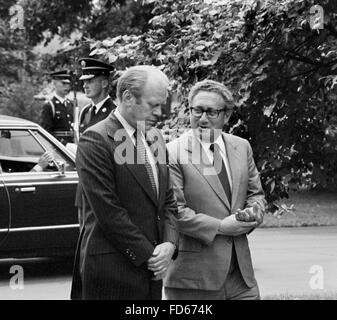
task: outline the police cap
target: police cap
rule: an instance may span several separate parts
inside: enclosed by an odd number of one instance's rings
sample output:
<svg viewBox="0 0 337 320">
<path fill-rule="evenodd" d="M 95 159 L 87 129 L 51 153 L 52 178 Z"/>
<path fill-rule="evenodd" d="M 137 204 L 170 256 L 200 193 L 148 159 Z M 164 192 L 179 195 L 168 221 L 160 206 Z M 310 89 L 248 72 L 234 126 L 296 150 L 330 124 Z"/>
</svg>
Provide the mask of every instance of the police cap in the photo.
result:
<svg viewBox="0 0 337 320">
<path fill-rule="evenodd" d="M 110 73 L 116 69 L 111 65 L 104 62 L 100 60 L 92 58 L 80 58 L 79 61 L 82 70 L 82 74 L 79 80 L 88 80 L 100 75 L 109 76 Z"/>
<path fill-rule="evenodd" d="M 55 72 L 48 74 L 50 75 L 52 79 L 57 80 L 61 80 L 63 82 L 70 83 L 71 76 L 69 71 L 67 70 L 63 70 Z"/>
</svg>

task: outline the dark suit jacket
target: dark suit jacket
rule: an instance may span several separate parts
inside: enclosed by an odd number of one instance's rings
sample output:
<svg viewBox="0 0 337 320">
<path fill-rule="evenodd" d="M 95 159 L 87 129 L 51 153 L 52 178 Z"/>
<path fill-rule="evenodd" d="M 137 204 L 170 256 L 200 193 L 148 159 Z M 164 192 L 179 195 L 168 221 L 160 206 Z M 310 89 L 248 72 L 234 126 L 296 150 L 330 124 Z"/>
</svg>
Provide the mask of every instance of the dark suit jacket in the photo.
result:
<svg viewBox="0 0 337 320">
<path fill-rule="evenodd" d="M 74 272 L 73 285 L 71 297 L 75 299 L 161 299 L 161 281 L 157 282 L 151 281 L 152 273 L 147 269 L 146 262 L 151 256 L 156 245 L 168 241 L 176 243 L 178 235 L 175 218 L 177 211 L 175 198 L 169 182 L 169 172 L 166 164 L 167 156 L 164 140 L 160 134 L 160 141 L 156 143 L 160 154 L 164 156 L 164 164 L 158 164 L 159 196 L 157 200 L 152 187 L 144 164 L 135 164 L 123 163 L 124 151 L 127 145 L 129 151 L 136 151 L 131 140 L 122 126 L 112 112 L 108 118 L 91 127 L 81 136 L 78 147 L 76 162 L 80 182 L 83 189 L 84 217 L 76 255 Z M 120 141 L 120 133 L 124 133 L 125 141 Z"/>
<path fill-rule="evenodd" d="M 236 212 L 236 210 L 251 206 L 255 201 L 264 212 L 265 204 L 265 199 L 258 172 L 254 162 L 252 150 L 248 141 L 230 134 L 223 134 L 232 179 L 232 196 L 229 202 L 217 174 L 212 172 L 213 165 L 201 161 L 207 157 L 198 141 L 190 130 L 177 139 L 169 143 L 167 147 L 170 155 L 170 172 L 178 204 L 178 225 L 181 236 L 179 242 L 179 255 L 171 266 L 165 281 L 165 286 L 175 288 L 210 290 L 218 290 L 223 286 L 230 267 L 232 252 L 232 246 L 235 246 L 238 263 L 243 278 L 248 287 L 253 287 L 256 283 L 246 234 L 233 237 L 218 234 L 220 222 L 227 216 Z"/>
</svg>

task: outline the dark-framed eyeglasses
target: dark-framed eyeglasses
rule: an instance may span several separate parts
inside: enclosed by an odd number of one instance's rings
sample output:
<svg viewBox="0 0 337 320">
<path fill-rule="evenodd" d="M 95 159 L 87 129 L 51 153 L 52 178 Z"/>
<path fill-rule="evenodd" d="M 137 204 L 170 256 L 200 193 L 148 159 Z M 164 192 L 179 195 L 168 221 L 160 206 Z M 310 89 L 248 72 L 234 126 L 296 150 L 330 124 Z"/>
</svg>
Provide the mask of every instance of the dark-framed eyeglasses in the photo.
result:
<svg viewBox="0 0 337 320">
<path fill-rule="evenodd" d="M 203 114 L 203 113 L 207 113 L 206 114 L 209 119 L 214 119 L 218 118 L 219 114 L 224 111 L 226 111 L 226 108 L 222 109 L 212 109 L 204 110 L 199 108 L 195 108 L 191 107 L 190 109 L 192 116 L 199 118 L 201 118 Z"/>
</svg>

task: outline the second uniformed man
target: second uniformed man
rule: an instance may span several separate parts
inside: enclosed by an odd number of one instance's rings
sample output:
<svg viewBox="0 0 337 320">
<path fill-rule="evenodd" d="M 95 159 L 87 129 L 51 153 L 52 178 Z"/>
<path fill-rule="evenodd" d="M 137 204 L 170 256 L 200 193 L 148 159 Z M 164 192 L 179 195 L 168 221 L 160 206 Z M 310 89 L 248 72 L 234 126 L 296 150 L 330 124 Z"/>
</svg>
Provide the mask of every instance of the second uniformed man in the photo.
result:
<svg viewBox="0 0 337 320">
<path fill-rule="evenodd" d="M 60 71 L 56 72 L 50 74 L 55 88 L 55 92 L 54 96 L 45 103 L 42 108 L 41 117 L 41 126 L 53 135 L 65 145 L 69 142 L 73 142 L 73 105 L 71 101 L 66 97 L 70 90 L 71 78 L 70 74 L 65 70 Z"/>
<path fill-rule="evenodd" d="M 79 132 L 81 134 L 89 127 L 106 118 L 116 107 L 108 92 L 109 88 L 109 76 L 112 71 L 114 71 L 114 67 L 100 60 L 89 58 L 82 58 L 79 59 L 82 69 L 82 75 L 79 80 L 83 80 L 83 86 L 86 96 L 92 100 L 92 103 L 85 106 L 81 111 L 79 117 Z"/>
</svg>

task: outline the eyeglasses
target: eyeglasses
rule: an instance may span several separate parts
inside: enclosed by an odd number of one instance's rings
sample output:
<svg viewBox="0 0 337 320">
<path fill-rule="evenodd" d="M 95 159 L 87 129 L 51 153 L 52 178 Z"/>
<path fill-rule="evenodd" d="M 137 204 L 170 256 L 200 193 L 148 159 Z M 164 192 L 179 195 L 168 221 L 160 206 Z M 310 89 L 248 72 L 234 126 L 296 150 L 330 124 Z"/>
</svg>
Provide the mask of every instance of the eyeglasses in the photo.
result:
<svg viewBox="0 0 337 320">
<path fill-rule="evenodd" d="M 191 114 L 195 117 L 200 118 L 202 117 L 203 113 L 207 113 L 206 114 L 209 119 L 214 119 L 218 118 L 218 117 L 221 112 L 226 110 L 225 108 L 223 109 L 218 110 L 214 109 L 202 110 L 204 109 L 195 108 L 191 107 L 190 110 L 191 110 Z"/>
</svg>

